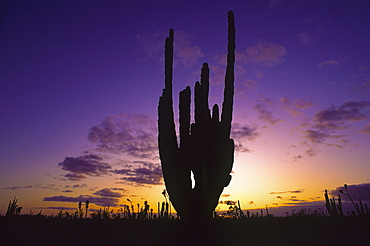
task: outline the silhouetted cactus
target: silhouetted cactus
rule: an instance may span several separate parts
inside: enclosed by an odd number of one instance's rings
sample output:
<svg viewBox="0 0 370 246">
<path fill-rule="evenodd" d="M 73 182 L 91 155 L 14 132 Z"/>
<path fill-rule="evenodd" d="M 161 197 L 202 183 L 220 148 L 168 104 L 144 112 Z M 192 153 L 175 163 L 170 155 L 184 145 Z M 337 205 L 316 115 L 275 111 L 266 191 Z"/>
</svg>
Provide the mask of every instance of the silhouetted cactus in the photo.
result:
<svg viewBox="0 0 370 246">
<path fill-rule="evenodd" d="M 224 97 L 222 108 L 221 121 L 219 117 L 219 108 L 217 104 L 213 106 L 211 115 L 208 103 L 209 85 L 209 70 L 207 62 L 203 64 L 200 82 L 195 83 L 195 123 L 190 125 L 190 105 L 191 97 L 190 86 L 180 92 L 179 104 L 180 124 L 179 134 L 180 142 L 178 147 L 174 119 L 172 92 L 173 48 L 174 33 L 171 28 L 165 42 L 165 87 L 159 100 L 158 114 L 159 142 L 159 151 L 166 188 L 172 203 L 181 218 L 186 219 L 212 218 L 212 213 L 217 205 L 219 197 L 224 189 L 230 182 L 234 156 L 234 143 L 230 136 L 233 106 L 234 86 L 235 40 L 234 12 L 228 11 L 228 45 L 227 64 L 225 80 Z M 191 172 L 194 172 L 195 186 L 192 190 Z"/>
</svg>

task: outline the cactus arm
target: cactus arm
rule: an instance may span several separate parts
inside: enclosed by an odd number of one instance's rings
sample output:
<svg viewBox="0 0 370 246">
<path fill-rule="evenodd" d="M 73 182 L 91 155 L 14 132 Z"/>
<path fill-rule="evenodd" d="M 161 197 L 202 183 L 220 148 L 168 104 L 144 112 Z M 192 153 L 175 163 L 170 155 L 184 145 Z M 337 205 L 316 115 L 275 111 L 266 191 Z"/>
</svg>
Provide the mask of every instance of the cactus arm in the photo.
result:
<svg viewBox="0 0 370 246">
<path fill-rule="evenodd" d="M 188 85 L 185 90 L 181 91 L 179 95 L 179 104 L 180 120 L 179 118 L 180 124 L 180 148 L 182 149 L 189 145 L 190 143 L 190 132 L 189 134 L 190 126 L 190 121 L 191 117 L 190 115 L 191 93 L 190 88 Z"/>
<path fill-rule="evenodd" d="M 224 100 L 222 106 L 222 110 L 221 121 L 225 128 L 224 133 L 228 137 L 230 136 L 232 117 L 233 104 L 234 88 L 234 75 L 235 53 L 235 46 L 236 48 L 235 39 L 236 39 L 235 32 L 234 15 L 232 11 L 229 11 L 228 14 L 228 46 L 227 63 L 225 79 Z"/>
<path fill-rule="evenodd" d="M 190 163 L 192 162 L 191 153 L 191 148 L 188 147 L 191 146 L 190 125 L 190 121 L 191 117 L 190 113 L 191 93 L 189 85 L 188 87 L 179 93 L 179 108 L 180 120 L 179 118 L 180 126 L 180 140 L 179 159 L 177 160 L 179 164 L 179 173 L 178 177 L 179 177 L 178 183 L 182 192 L 186 194 L 187 197 L 191 188 L 190 167 Z"/>
<path fill-rule="evenodd" d="M 158 136 L 159 154 L 162 164 L 162 170 L 168 192 L 173 193 L 177 193 L 178 189 L 177 183 L 179 172 L 177 159 L 178 149 L 176 133 L 174 121 L 173 103 L 172 94 L 172 83 L 173 49 L 174 33 L 172 29 L 171 29 L 168 36 L 165 41 L 165 87 L 159 100 L 158 111 Z M 176 197 L 172 198 L 176 200 Z"/>
</svg>

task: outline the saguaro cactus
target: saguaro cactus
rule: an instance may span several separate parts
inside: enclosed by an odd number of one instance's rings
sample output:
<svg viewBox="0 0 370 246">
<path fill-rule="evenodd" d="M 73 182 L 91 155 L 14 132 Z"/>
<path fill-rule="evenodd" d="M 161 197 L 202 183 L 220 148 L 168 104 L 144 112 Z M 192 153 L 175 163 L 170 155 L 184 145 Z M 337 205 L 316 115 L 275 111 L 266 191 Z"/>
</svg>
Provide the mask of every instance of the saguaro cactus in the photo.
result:
<svg viewBox="0 0 370 246">
<path fill-rule="evenodd" d="M 165 87 L 159 100 L 158 112 L 159 144 L 159 151 L 166 188 L 172 203 L 181 218 L 186 219 L 204 219 L 211 218 L 223 190 L 229 183 L 231 179 L 231 174 L 234 158 L 234 143 L 230 136 L 233 106 L 234 86 L 235 40 L 234 12 L 228 11 L 228 44 L 227 65 L 225 79 L 224 97 L 222 108 L 221 121 L 219 117 L 219 108 L 217 104 L 213 106 L 211 115 L 208 103 L 209 87 L 209 68 L 207 62 L 202 65 L 200 82 L 195 83 L 195 123 L 190 124 L 190 112 L 191 93 L 189 87 L 180 92 L 179 103 L 180 125 L 179 129 L 180 141 L 178 146 L 174 120 L 172 92 L 173 48 L 174 33 L 171 28 L 165 42 Z M 191 172 L 193 173 L 196 185 L 192 189 Z"/>
</svg>

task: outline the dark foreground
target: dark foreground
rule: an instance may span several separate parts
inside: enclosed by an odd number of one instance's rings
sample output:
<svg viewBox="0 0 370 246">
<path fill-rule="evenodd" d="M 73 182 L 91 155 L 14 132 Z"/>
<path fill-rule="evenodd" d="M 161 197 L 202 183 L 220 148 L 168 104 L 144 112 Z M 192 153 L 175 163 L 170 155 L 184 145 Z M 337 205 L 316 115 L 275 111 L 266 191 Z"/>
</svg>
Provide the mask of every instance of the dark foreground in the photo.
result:
<svg viewBox="0 0 370 246">
<path fill-rule="evenodd" d="M 0 218 L 0 245 L 176 245 L 273 245 L 370 245 L 370 217 L 349 217 L 337 218 L 327 217 L 319 218 L 315 217 L 277 218 L 254 218 L 241 220 L 215 220 L 207 222 L 201 222 L 185 223 L 184 221 L 152 220 L 86 220 L 50 219 L 21 216 L 14 218 Z"/>
</svg>

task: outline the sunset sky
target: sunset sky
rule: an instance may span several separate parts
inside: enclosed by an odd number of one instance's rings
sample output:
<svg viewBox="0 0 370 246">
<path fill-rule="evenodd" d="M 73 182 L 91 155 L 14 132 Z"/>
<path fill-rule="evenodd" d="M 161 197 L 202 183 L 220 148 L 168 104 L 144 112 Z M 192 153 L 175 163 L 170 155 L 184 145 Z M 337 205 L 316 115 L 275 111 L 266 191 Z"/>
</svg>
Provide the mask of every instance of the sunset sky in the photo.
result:
<svg viewBox="0 0 370 246">
<path fill-rule="evenodd" d="M 41 211 L 45 214 L 57 213 L 60 208 L 76 210 L 78 202 L 89 200 L 91 209 L 103 207 L 118 207 L 128 203 L 127 198 L 135 204 L 147 201 L 153 206 L 164 200 L 161 193 L 164 188 L 157 146 L 157 113 L 158 99 L 164 87 L 164 41 L 170 28 L 175 30 L 174 85 L 175 118 L 178 118 L 177 93 L 188 85 L 192 87 L 199 78 L 202 62 L 209 62 L 211 75 L 210 104 L 221 103 L 227 50 L 227 11 L 234 10 L 236 30 L 236 55 L 234 116 L 231 136 L 236 143 L 235 159 L 231 182 L 219 201 L 240 200 L 243 210 L 270 207 L 272 212 L 280 207 L 286 211 L 302 207 L 324 209 L 323 193 L 326 188 L 334 195 L 346 182 L 354 199 L 361 198 L 370 204 L 370 3 L 362 0 L 306 0 L 216 1 L 146 1 L 139 0 L 111 1 L 82 0 L 72 1 L 19 1 L 4 0 L 0 5 L 0 214 L 5 214 L 9 200 L 17 197 L 24 213 Z M 227 205 L 220 204 L 219 209 L 227 209 Z"/>
</svg>

